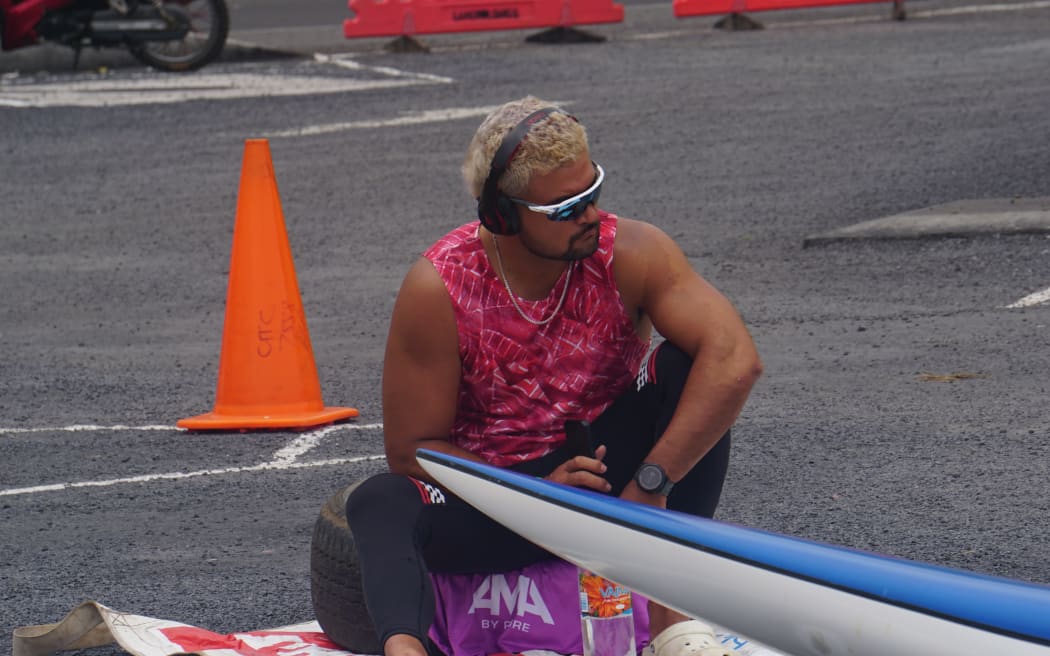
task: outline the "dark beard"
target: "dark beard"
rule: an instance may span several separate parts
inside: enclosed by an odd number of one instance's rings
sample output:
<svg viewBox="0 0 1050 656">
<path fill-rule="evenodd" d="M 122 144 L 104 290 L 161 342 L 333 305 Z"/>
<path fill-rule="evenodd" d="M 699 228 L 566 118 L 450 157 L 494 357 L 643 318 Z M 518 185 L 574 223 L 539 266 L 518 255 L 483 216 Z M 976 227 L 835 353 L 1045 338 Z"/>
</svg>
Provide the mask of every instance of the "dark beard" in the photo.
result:
<svg viewBox="0 0 1050 656">
<path fill-rule="evenodd" d="M 519 236 L 521 242 L 525 249 L 535 256 L 550 260 L 555 260 L 571 262 L 585 259 L 593 254 L 598 249 L 598 243 L 596 239 L 593 245 L 580 249 L 575 246 L 578 242 L 590 237 L 590 233 L 599 231 L 600 223 L 595 223 L 572 237 L 567 250 L 560 253 L 553 253 L 536 249 L 524 234 Z"/>
</svg>

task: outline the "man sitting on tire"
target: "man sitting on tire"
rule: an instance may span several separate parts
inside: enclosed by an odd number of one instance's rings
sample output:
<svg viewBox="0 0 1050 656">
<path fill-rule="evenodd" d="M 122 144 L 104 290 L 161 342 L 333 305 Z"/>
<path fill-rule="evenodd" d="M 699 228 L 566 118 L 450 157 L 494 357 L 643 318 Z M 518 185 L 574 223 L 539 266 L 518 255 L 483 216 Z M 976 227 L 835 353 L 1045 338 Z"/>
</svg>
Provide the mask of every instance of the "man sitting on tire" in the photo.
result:
<svg viewBox="0 0 1050 656">
<path fill-rule="evenodd" d="M 394 307 L 385 356 L 382 392 L 386 450 L 390 471 L 365 480 L 347 499 L 347 518 L 356 542 L 365 598 L 386 656 L 424 656 L 435 605 L 428 573 L 486 573 L 513 570 L 554 556 L 497 524 L 435 484 L 415 461 L 416 449 L 423 448 L 480 461 L 645 504 L 710 517 L 716 509 L 728 462 L 731 428 L 762 369 L 752 338 L 731 303 L 694 271 L 676 243 L 656 226 L 598 210 L 597 201 L 606 173 L 591 157 L 584 127 L 572 115 L 530 96 L 501 106 L 483 121 L 469 146 L 462 173 L 477 202 L 479 219 L 453 230 L 439 240 L 408 270 Z M 707 626 L 651 602 L 649 650 L 661 656 L 700 652 L 697 645 L 714 645 Z M 567 420 L 591 422 L 596 448 L 592 457 L 571 452 L 565 444 Z M 654 329 L 667 340 L 650 349 Z"/>
</svg>

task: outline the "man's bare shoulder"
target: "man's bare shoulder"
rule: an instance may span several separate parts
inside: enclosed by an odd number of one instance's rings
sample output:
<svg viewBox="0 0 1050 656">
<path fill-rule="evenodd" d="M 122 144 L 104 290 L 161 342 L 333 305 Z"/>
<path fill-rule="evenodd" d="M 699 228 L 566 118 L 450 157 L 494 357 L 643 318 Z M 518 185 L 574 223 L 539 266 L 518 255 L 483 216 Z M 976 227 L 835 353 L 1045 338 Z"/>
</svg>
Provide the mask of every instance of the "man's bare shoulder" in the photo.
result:
<svg viewBox="0 0 1050 656">
<path fill-rule="evenodd" d="M 630 316 L 636 316 L 644 304 L 649 282 L 653 277 L 664 278 L 666 269 L 669 265 L 669 259 L 673 257 L 674 244 L 664 231 L 649 223 L 633 219 L 618 218 L 616 237 L 614 245 L 613 269 L 617 285 Z"/>
<path fill-rule="evenodd" d="M 421 256 L 411 265 L 402 283 L 402 293 L 408 288 L 412 290 L 418 290 L 426 292 L 433 292 L 445 289 L 444 284 L 433 263 L 425 257 Z"/>
<path fill-rule="evenodd" d="M 676 250 L 674 242 L 662 229 L 650 223 L 634 219 L 618 218 L 614 254 L 616 259 L 627 265 L 634 266 L 645 266 L 651 259 L 665 257 L 669 250 Z"/>
<path fill-rule="evenodd" d="M 415 261 L 406 274 L 400 288 L 395 306 L 395 313 L 401 315 L 422 318 L 426 318 L 436 311 L 447 311 L 450 307 L 450 297 L 444 282 L 432 262 L 424 257 L 420 257 Z"/>
</svg>

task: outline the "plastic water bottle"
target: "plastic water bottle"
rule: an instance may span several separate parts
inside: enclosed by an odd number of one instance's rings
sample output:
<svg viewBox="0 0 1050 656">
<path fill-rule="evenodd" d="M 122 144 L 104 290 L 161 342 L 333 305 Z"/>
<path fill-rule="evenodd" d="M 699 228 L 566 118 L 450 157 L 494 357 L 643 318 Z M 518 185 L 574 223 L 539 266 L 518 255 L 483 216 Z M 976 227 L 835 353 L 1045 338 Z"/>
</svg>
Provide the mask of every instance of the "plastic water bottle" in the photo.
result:
<svg viewBox="0 0 1050 656">
<path fill-rule="evenodd" d="M 581 625 L 583 642 L 582 656 L 636 656 L 635 632 L 631 593 L 629 589 L 605 578 L 581 568 L 579 572 L 579 586 Z"/>
</svg>

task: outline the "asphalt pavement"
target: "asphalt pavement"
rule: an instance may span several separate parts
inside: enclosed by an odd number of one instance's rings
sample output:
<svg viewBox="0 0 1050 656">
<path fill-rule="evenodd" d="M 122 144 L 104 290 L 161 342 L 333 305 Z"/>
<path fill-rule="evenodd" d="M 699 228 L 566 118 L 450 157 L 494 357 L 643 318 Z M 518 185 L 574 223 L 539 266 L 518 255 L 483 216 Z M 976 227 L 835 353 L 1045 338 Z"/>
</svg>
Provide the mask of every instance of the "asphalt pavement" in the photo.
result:
<svg viewBox="0 0 1050 656">
<path fill-rule="evenodd" d="M 730 33 L 712 28 L 713 18 L 674 19 L 667 3 L 628 4 L 624 24 L 593 27 L 607 42 L 558 46 L 527 43 L 525 31 L 426 37 L 431 53 L 388 53 L 385 39 L 345 40 L 337 29 L 344 8 L 312 3 L 234 3 L 233 45 L 225 59 L 189 76 L 162 75 L 126 61 L 91 62 L 73 73 L 68 52 L 1 54 L 0 344 L 0 653 L 8 652 L 13 627 L 56 621 L 83 599 L 224 632 L 284 625 L 310 619 L 309 560 L 311 525 L 328 494 L 383 467 L 380 388 L 387 319 L 406 267 L 440 234 L 471 218 L 473 208 L 457 176 L 462 152 L 488 107 L 528 93 L 564 103 L 587 124 L 595 157 L 609 172 L 602 205 L 618 214 L 650 220 L 678 240 L 698 271 L 736 303 L 755 338 L 767 369 L 736 425 L 731 467 L 718 517 L 726 521 L 930 563 L 1049 584 L 1050 438 L 1050 241 L 1044 228 L 1049 190 L 1050 2 L 916 1 L 903 22 L 890 19 L 888 3 L 762 14 L 765 30 Z M 269 139 L 324 402 L 362 412 L 350 423 L 314 432 L 192 433 L 176 429 L 176 420 L 210 410 L 214 401 L 243 144 L 248 137 Z"/>
</svg>

